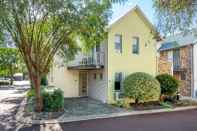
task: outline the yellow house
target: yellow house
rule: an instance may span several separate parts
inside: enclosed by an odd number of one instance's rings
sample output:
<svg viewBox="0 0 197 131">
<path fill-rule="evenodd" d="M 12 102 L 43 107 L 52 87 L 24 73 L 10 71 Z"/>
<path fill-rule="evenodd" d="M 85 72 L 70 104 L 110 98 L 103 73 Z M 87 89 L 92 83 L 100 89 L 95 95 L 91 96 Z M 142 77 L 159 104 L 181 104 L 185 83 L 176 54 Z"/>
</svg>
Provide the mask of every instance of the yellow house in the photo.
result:
<svg viewBox="0 0 197 131">
<path fill-rule="evenodd" d="M 139 7 L 137 5 L 121 17 L 113 22 L 108 26 L 108 39 L 104 42 L 98 46 L 93 49 L 89 55 L 85 55 L 81 53 L 78 53 L 75 60 L 68 63 L 67 67 L 60 67 L 57 65 L 54 66 L 50 73 L 49 78 L 49 84 L 63 89 L 65 97 L 82 97 L 87 96 L 101 101 L 105 103 L 112 103 L 117 100 L 121 98 L 123 85 L 122 83 L 125 77 L 130 74 L 136 72 L 145 72 L 155 76 L 157 71 L 157 67 L 156 56 L 157 53 L 156 48 L 156 40 L 153 39 L 153 33 L 154 29 L 152 25 L 145 16 Z M 56 61 L 61 61 L 57 59 Z"/>
</svg>

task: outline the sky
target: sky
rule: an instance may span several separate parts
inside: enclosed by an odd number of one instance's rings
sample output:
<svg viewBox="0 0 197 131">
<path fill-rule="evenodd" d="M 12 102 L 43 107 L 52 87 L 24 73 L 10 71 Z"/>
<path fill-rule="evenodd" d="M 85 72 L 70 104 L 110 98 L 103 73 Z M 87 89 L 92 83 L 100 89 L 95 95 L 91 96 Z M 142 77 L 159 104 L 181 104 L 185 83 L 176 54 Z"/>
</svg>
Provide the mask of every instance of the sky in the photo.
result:
<svg viewBox="0 0 197 131">
<path fill-rule="evenodd" d="M 151 0 L 127 0 L 129 1 L 124 4 L 114 4 L 113 7 L 113 12 L 114 12 L 112 16 L 112 20 L 110 21 L 113 21 L 118 18 L 123 14 L 125 14 L 125 12 L 127 12 L 133 7 L 136 5 L 138 5 L 147 17 L 151 22 L 153 24 L 157 23 L 156 22 L 155 19 L 155 15 L 153 5 L 153 1 Z"/>
</svg>

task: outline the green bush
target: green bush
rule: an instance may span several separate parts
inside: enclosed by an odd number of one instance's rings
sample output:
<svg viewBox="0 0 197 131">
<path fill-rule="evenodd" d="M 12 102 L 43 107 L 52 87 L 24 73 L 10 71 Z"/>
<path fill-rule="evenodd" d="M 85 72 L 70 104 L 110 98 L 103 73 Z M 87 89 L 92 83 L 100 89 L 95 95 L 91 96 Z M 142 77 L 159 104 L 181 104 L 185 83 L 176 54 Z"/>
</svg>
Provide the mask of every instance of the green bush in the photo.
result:
<svg viewBox="0 0 197 131">
<path fill-rule="evenodd" d="M 41 85 L 43 86 L 47 86 L 48 85 L 48 81 L 46 76 L 43 76 L 41 79 Z"/>
<path fill-rule="evenodd" d="M 155 101 L 159 100 L 160 94 L 160 85 L 158 81 L 152 76 L 146 73 L 139 72 L 129 75 L 124 81 L 124 94 L 125 96 L 135 100 L 135 103 L 142 102 Z"/>
<path fill-rule="evenodd" d="M 35 97 L 35 89 L 33 88 L 32 90 L 32 88 L 27 92 L 27 96 L 26 94 L 27 98 L 29 98 Z M 41 86 L 41 92 L 42 92 L 44 88 L 49 88 L 46 86 Z"/>
<path fill-rule="evenodd" d="M 61 111 L 64 107 L 64 95 L 62 90 L 57 88 L 44 88 L 42 92 L 43 102 L 44 107 L 44 111 L 51 112 Z"/>
<path fill-rule="evenodd" d="M 0 86 L 3 86 L 10 85 L 10 82 L 8 81 L 0 81 Z"/>
<path fill-rule="evenodd" d="M 155 78 L 159 81 L 161 89 L 161 94 L 167 95 L 171 95 L 175 94 L 178 90 L 179 83 L 178 82 L 173 76 L 166 74 L 163 74 L 159 75 Z"/>
<path fill-rule="evenodd" d="M 31 98 L 35 97 L 35 90 L 34 89 L 30 89 L 27 93 L 27 97 L 28 99 Z"/>
</svg>

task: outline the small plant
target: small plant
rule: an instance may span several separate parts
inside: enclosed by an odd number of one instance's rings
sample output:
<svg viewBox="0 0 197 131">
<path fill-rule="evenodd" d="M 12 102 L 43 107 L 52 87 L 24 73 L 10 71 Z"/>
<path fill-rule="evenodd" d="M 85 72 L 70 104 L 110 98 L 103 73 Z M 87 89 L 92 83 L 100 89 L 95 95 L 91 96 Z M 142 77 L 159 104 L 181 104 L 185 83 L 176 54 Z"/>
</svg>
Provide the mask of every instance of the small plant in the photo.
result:
<svg viewBox="0 0 197 131">
<path fill-rule="evenodd" d="M 55 112 L 63 110 L 64 106 L 64 95 L 62 90 L 58 88 L 44 88 L 42 92 L 43 102 L 44 107 L 44 111 L 51 112 Z"/>
<path fill-rule="evenodd" d="M 177 93 L 179 84 L 177 80 L 172 76 L 167 74 L 163 74 L 159 75 L 155 78 L 159 81 L 161 89 L 161 94 L 166 95 L 175 95 L 173 94 Z"/>
<path fill-rule="evenodd" d="M 117 102 L 116 100 L 115 106 L 123 108 L 121 107 L 124 107 L 123 104 L 124 106 L 124 102 L 122 100 L 118 100 Z"/>
<path fill-rule="evenodd" d="M 160 94 L 160 85 L 158 81 L 152 76 L 146 73 L 139 72 L 129 75 L 124 81 L 124 95 L 129 98 L 134 99 L 136 104 L 140 102 L 142 102 L 155 101 L 159 100 Z"/>
<path fill-rule="evenodd" d="M 35 90 L 34 89 L 30 89 L 27 93 L 27 97 L 28 99 L 31 98 L 35 97 Z"/>
<path fill-rule="evenodd" d="M 128 98 L 124 98 L 124 99 L 116 101 L 116 103 L 114 105 L 118 107 L 123 108 L 130 109 L 131 108 L 130 105 L 130 100 Z"/>
<path fill-rule="evenodd" d="M 172 105 L 168 102 L 160 102 L 160 105 L 164 108 L 172 108 Z"/>
</svg>

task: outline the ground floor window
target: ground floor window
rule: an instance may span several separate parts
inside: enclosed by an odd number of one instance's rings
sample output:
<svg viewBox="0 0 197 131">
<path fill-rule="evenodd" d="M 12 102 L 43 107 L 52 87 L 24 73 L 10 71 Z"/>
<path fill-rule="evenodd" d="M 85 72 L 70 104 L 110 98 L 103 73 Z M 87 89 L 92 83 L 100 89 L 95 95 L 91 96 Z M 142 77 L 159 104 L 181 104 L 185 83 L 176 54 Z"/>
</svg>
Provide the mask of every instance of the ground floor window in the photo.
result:
<svg viewBox="0 0 197 131">
<path fill-rule="evenodd" d="M 122 72 L 117 72 L 119 73 L 115 73 L 115 80 L 114 87 L 115 91 L 121 91 L 122 89 L 123 76 Z"/>
<path fill-rule="evenodd" d="M 181 72 L 181 80 L 186 80 L 186 73 L 185 72 Z"/>
</svg>

